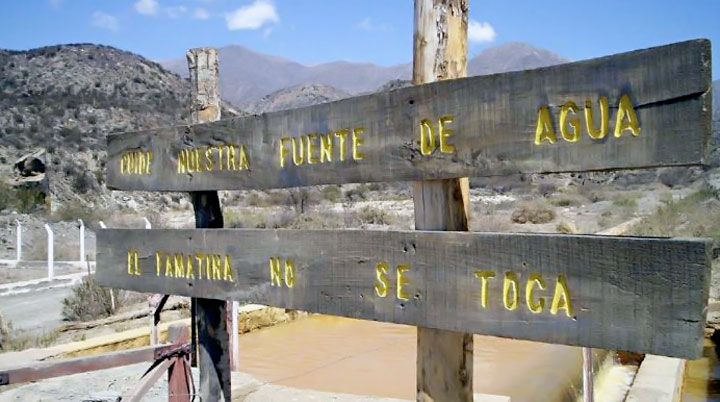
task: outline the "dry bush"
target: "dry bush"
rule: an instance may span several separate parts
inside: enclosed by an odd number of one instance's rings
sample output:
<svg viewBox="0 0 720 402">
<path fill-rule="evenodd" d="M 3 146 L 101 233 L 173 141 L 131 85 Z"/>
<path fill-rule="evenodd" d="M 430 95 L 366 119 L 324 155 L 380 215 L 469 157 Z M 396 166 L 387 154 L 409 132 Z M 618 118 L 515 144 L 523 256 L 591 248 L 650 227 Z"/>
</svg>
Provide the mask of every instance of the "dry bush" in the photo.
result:
<svg viewBox="0 0 720 402">
<path fill-rule="evenodd" d="M 633 208 L 633 209 L 637 207 L 637 198 L 639 197 L 637 193 L 622 192 L 613 196 L 613 205 L 623 207 Z"/>
<path fill-rule="evenodd" d="M 43 331 L 39 334 L 33 331 L 26 331 L 12 330 L 12 325 L 10 325 L 10 330 L 7 337 L 3 339 L 0 337 L 0 351 L 20 351 L 32 348 L 41 348 L 49 346 L 56 342 L 59 337 L 60 333 L 58 330 Z"/>
<path fill-rule="evenodd" d="M 390 215 L 383 210 L 367 206 L 358 211 L 357 216 L 360 224 L 392 225 L 392 219 Z"/>
<path fill-rule="evenodd" d="M 79 202 L 69 202 L 60 206 L 51 216 L 53 222 L 70 221 L 75 221 L 78 219 L 82 219 L 87 226 L 96 227 L 99 220 L 106 219 L 109 214 L 106 210 L 96 207 L 91 207 Z"/>
<path fill-rule="evenodd" d="M 225 226 L 229 228 L 266 228 L 265 215 L 261 213 L 241 210 L 242 211 L 226 211 L 224 214 Z"/>
<path fill-rule="evenodd" d="M 594 203 L 607 199 L 606 189 L 601 185 L 597 183 L 588 181 L 576 187 L 577 193 L 579 195 Z"/>
<path fill-rule="evenodd" d="M 555 213 L 553 209 L 544 202 L 537 202 L 533 203 L 524 203 L 514 210 L 511 216 L 511 222 L 522 224 L 528 223 L 539 224 L 551 222 L 555 217 Z"/>
<path fill-rule="evenodd" d="M 559 207 L 576 207 L 582 205 L 582 203 L 579 197 L 567 196 L 561 196 L 554 198 L 550 199 L 549 202 L 553 205 Z"/>
<path fill-rule="evenodd" d="M 114 312 L 112 308 L 111 291 L 115 297 L 115 306 L 116 310 L 122 306 L 139 301 L 138 293 L 120 291 L 109 288 L 99 286 L 91 276 L 83 278 L 81 282 L 73 286 L 71 294 L 62 301 L 63 306 L 62 313 L 63 319 L 67 321 L 88 321 L 106 317 L 112 315 Z"/>
<path fill-rule="evenodd" d="M 565 233 L 567 234 L 578 233 L 578 230 L 574 223 L 563 221 L 559 223 L 558 223 L 555 228 L 558 233 Z"/>
<path fill-rule="evenodd" d="M 348 227 L 345 222 L 342 216 L 332 213 L 308 212 L 310 213 L 298 214 L 289 227 L 293 229 L 338 229 Z"/>
<path fill-rule="evenodd" d="M 342 191 L 339 185 L 328 185 L 323 187 L 320 191 L 322 199 L 326 200 L 333 203 L 338 202 L 342 195 Z"/>
<path fill-rule="evenodd" d="M 710 189 L 702 189 L 681 200 L 676 201 L 659 208 L 655 214 L 647 217 L 628 230 L 628 234 L 633 234 L 649 236 L 703 237 L 710 237 L 720 242 L 720 204 Z"/>
</svg>

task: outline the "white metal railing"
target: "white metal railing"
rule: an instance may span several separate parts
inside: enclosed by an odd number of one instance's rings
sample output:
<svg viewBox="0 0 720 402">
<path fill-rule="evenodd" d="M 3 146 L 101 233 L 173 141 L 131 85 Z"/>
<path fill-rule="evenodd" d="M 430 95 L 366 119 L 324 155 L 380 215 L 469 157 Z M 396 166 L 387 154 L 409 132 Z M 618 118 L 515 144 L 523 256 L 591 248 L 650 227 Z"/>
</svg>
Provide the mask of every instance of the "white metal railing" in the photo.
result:
<svg viewBox="0 0 720 402">
<path fill-rule="evenodd" d="M 46 223 L 43 226 L 47 234 L 47 278 L 51 280 L 54 278 L 56 262 L 54 254 L 54 233 L 50 224 Z M 0 260 L 5 264 L 11 266 L 17 266 L 23 261 L 28 261 L 23 259 L 23 226 L 20 220 L 15 219 L 16 235 L 16 254 L 14 259 L 6 260 Z M 63 263 L 72 263 L 87 264 L 85 229 L 85 224 L 82 219 L 78 219 L 79 227 L 79 241 L 78 260 L 74 261 L 63 261 Z M 142 217 L 146 229 L 151 229 L 151 223 L 146 217 Z M 106 230 L 107 226 L 103 221 L 98 221 L 99 227 Z"/>
</svg>

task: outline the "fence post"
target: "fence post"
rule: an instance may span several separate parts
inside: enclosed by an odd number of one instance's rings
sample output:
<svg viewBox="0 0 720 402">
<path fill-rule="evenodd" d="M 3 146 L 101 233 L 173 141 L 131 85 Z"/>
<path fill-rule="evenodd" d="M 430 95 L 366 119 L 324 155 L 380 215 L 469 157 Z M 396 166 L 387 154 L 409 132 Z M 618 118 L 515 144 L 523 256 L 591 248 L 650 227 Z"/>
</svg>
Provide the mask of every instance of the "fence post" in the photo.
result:
<svg viewBox="0 0 720 402">
<path fill-rule="evenodd" d="M 205 299 L 193 299 L 195 308 L 195 319 L 197 327 L 199 349 L 198 354 L 198 363 L 200 374 L 200 393 L 202 401 L 231 401 L 229 338 L 227 323 L 228 308 L 225 301 Z M 217 50 L 212 48 L 189 49 L 187 56 L 193 103 L 191 119 L 191 123 L 202 123 L 220 120 L 220 105 Z M 196 228 L 222 228 L 224 224 L 223 216 L 217 191 L 191 192 L 195 214 Z"/>
<path fill-rule="evenodd" d="M 583 402 L 594 402 L 594 394 L 593 363 L 592 348 L 584 347 L 582 348 L 583 360 Z"/>
<path fill-rule="evenodd" d="M 168 371 L 168 402 L 188 402 L 195 396 L 190 394 L 191 386 L 189 382 L 190 379 L 188 375 L 189 365 L 189 360 L 186 355 L 173 358 L 173 362 Z M 168 343 L 179 346 L 183 345 L 188 343 L 189 337 L 188 326 L 181 324 L 173 324 L 168 327 Z"/>
<path fill-rule="evenodd" d="M 16 261 L 18 264 L 21 260 L 22 256 L 22 226 L 19 220 L 15 220 L 16 224 L 16 241 L 17 245 L 16 250 Z"/>
<path fill-rule="evenodd" d="M 84 223 L 82 219 L 78 219 L 79 223 L 80 237 L 80 263 L 84 263 L 86 258 L 85 253 L 85 228 Z"/>
<path fill-rule="evenodd" d="M 45 224 L 44 226 L 47 232 L 48 246 L 47 260 L 48 272 L 48 280 L 52 280 L 54 276 L 54 236 L 52 231 L 49 225 Z"/>
<path fill-rule="evenodd" d="M 413 84 L 417 85 L 438 80 L 466 77 L 468 5 L 468 0 L 415 0 L 413 70 Z M 416 401 L 458 401 L 471 402 L 473 398 L 473 339 L 472 334 L 417 327 L 417 368 Z M 415 229 L 420 230 L 440 230 L 467 231 L 469 215 L 469 187 L 467 178 L 413 182 L 413 196 L 415 212 Z M 435 120 L 441 116 L 426 116 Z M 443 269 L 440 265 L 434 269 Z"/>
<path fill-rule="evenodd" d="M 239 370 L 239 350 L 238 345 L 239 341 L 238 330 L 238 320 L 239 302 L 233 300 L 231 306 L 231 313 L 232 317 L 231 322 L 231 331 L 230 344 L 232 356 L 231 357 L 231 370 Z"/>
</svg>

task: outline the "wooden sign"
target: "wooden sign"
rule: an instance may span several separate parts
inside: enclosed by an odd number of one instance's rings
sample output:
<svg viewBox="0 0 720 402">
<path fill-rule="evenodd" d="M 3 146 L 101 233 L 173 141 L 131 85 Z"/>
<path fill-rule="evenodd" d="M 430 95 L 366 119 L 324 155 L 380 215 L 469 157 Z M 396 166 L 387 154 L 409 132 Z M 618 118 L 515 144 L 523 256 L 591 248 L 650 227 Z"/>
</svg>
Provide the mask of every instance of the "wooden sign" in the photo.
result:
<svg viewBox="0 0 720 402">
<path fill-rule="evenodd" d="M 97 282 L 105 286 L 139 291 L 248 302 L 313 312 L 457 331 L 589 347 L 692 358 L 700 356 L 707 303 L 710 269 L 710 241 L 700 240 L 573 235 L 351 230 L 320 231 L 219 229 L 213 230 L 136 230 L 115 229 L 97 231 Z"/>
<path fill-rule="evenodd" d="M 418 180 L 520 173 L 563 172 L 700 164 L 705 161 L 706 146 L 710 133 L 710 41 L 696 40 L 585 61 L 532 70 L 443 81 L 302 108 L 207 123 L 108 136 L 108 188 L 125 190 L 184 191 L 262 189 L 338 183 Z"/>
</svg>

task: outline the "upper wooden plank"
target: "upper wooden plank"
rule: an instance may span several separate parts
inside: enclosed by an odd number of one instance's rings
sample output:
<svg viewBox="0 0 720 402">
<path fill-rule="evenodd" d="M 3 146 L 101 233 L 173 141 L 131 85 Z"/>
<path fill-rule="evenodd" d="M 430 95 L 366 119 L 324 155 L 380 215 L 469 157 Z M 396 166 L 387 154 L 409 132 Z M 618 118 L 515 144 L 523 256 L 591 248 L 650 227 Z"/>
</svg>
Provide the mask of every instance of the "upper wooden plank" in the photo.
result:
<svg viewBox="0 0 720 402">
<path fill-rule="evenodd" d="M 710 273 L 710 242 L 700 240 L 568 235 L 471 233 L 466 232 L 241 230 L 233 229 L 199 230 L 129 230 L 116 229 L 97 232 L 97 280 L 101 285 L 138 291 L 206 298 L 229 299 L 299 310 L 442 329 L 581 346 L 692 358 L 699 356 L 702 346 Z"/>
<path fill-rule="evenodd" d="M 694 40 L 654 48 L 539 69 L 438 82 L 302 108 L 190 126 L 184 126 L 108 136 L 108 187 L 115 189 L 162 191 L 261 189 L 337 183 L 416 180 L 519 173 L 564 172 L 698 164 L 703 163 L 710 131 L 710 41 Z M 600 98 L 607 98 L 608 116 L 604 138 L 594 139 L 589 136 L 585 111 L 586 101 L 590 101 L 596 138 L 602 136 Z M 434 145 L 428 140 L 423 154 L 421 132 L 429 133 L 432 126 Z M 572 139 L 575 118 L 580 136 L 575 142 L 565 140 L 560 130 L 565 127 L 565 137 Z M 571 101 L 578 107 L 566 112 L 563 125 L 562 107 Z M 547 131 L 552 130 L 558 141 L 551 143 Z M 618 120 L 622 125 L 636 127 L 616 130 Z M 293 138 L 298 155 L 293 155 Z M 548 111 L 543 121 L 541 111 Z"/>
</svg>

